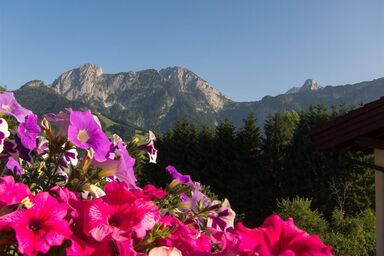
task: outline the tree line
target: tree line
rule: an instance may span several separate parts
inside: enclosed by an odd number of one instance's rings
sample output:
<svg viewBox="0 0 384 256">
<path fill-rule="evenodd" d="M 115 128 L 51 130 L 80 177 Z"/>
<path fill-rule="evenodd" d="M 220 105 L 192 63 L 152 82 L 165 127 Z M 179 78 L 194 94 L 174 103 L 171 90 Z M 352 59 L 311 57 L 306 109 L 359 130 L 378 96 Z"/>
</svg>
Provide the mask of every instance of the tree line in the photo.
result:
<svg viewBox="0 0 384 256">
<path fill-rule="evenodd" d="M 371 157 L 363 155 L 357 152 L 336 152 L 319 150 L 310 140 L 309 133 L 312 128 L 346 111 L 346 108 L 328 110 L 323 106 L 314 106 L 303 112 L 298 113 L 293 111 L 271 115 L 266 119 L 263 129 L 256 126 L 256 117 L 252 114 L 245 119 L 241 127 L 237 129 L 230 119 L 224 120 L 214 127 L 207 125 L 197 125 L 187 120 L 178 121 L 169 131 L 163 134 L 157 133 L 158 165 L 146 164 L 140 174 L 141 183 L 151 182 L 160 186 L 170 181 L 164 170 L 167 165 L 172 164 L 183 173 L 191 175 L 194 180 L 210 186 L 210 190 L 221 198 L 228 198 L 236 212 L 242 214 L 243 220 L 248 224 L 260 224 L 265 217 L 277 211 L 279 201 L 297 198 L 307 198 L 311 200 L 311 207 L 317 210 L 326 218 L 330 218 L 334 210 L 338 209 L 350 216 L 356 216 L 366 209 L 374 207 L 374 178 L 373 171 L 356 164 L 355 160 L 364 161 L 372 161 Z"/>
</svg>

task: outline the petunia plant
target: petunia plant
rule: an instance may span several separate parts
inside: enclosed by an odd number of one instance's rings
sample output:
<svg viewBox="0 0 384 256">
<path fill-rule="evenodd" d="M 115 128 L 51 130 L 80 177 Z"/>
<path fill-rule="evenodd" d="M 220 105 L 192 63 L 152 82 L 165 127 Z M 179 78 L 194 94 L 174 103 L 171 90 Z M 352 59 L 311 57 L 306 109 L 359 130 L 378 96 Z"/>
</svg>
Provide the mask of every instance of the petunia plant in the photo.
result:
<svg viewBox="0 0 384 256">
<path fill-rule="evenodd" d="M 145 158 L 155 165 L 157 156 L 155 133 L 149 131 L 146 138 L 136 137 L 131 141 L 123 141 L 117 134 L 109 137 L 105 134 L 97 117 L 88 110 L 80 111 L 69 109 L 56 114 L 52 113 L 39 118 L 29 110 L 19 105 L 11 92 L 0 93 L 0 255 L 74 255 L 175 256 L 215 256 L 297 255 L 332 256 L 331 247 L 326 245 L 315 235 L 310 235 L 296 227 L 292 219 L 284 221 L 277 214 L 267 218 L 262 226 L 255 228 L 248 228 L 235 220 L 236 215 L 227 199 L 221 201 L 206 195 L 202 185 L 172 166 L 165 169 L 174 180 L 163 189 L 148 184 L 141 188 L 136 182 L 135 167 Z"/>
</svg>

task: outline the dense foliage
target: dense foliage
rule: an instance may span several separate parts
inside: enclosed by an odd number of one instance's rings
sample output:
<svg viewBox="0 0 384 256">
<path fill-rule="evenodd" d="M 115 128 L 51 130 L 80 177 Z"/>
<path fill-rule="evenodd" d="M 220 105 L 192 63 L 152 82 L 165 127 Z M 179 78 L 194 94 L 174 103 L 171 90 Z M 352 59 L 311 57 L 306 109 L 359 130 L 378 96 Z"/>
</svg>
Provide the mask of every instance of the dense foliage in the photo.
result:
<svg viewBox="0 0 384 256">
<path fill-rule="evenodd" d="M 318 229 L 309 229 L 321 235 L 328 232 L 320 230 L 324 221 L 326 226 L 336 221 L 335 216 L 344 216 L 347 222 L 359 218 L 374 208 L 374 176 L 372 170 L 357 165 L 356 161 L 371 161 L 371 157 L 354 152 L 343 152 L 321 151 L 311 143 L 309 133 L 312 128 L 346 111 L 341 109 L 330 111 L 320 105 L 302 113 L 290 112 L 268 116 L 262 131 L 257 125 L 255 116 L 251 115 L 244 121 L 242 127 L 236 129 L 230 120 L 224 120 L 215 127 L 199 126 L 185 120 L 176 123 L 173 128 L 158 138 L 157 143 L 160 152 L 157 165 L 147 165 L 141 179 L 161 185 L 169 180 L 160 171 L 166 164 L 171 163 L 182 170 L 186 170 L 195 179 L 210 185 L 211 190 L 221 198 L 227 198 L 232 202 L 232 206 L 238 213 L 242 213 L 245 223 L 252 225 L 259 225 L 265 217 L 278 210 L 276 200 L 300 197 L 311 199 L 311 205 L 322 217 L 320 222 L 315 218 L 313 223 L 306 224 L 302 227 L 306 229 L 311 225 Z M 341 225 L 335 225 L 334 242 L 339 252 L 347 252 L 350 247 L 350 255 L 370 255 L 366 253 L 357 253 L 349 243 L 353 243 L 353 236 L 339 229 L 344 229 Z M 370 252 L 374 237 L 374 224 L 370 222 L 365 228 L 367 244 L 359 244 Z M 301 216 L 293 215 L 299 220 Z"/>
<path fill-rule="evenodd" d="M 311 233 L 316 233 L 326 242 L 333 245 L 333 250 L 336 255 L 352 255 L 356 256 L 371 255 L 375 255 L 375 218 L 373 210 L 369 208 L 354 216 L 348 215 L 340 209 L 336 209 L 332 212 L 332 216 L 327 220 L 317 211 L 311 209 L 311 200 L 299 198 L 296 198 L 292 200 L 283 200 L 278 203 L 278 213 L 285 218 L 289 217 L 293 217 L 297 225 Z"/>
<path fill-rule="evenodd" d="M 291 216 L 284 220 L 278 215 L 274 214 L 265 219 L 260 227 L 250 228 L 235 220 L 236 215 L 227 199 L 217 200 L 208 189 L 170 165 L 165 168 L 172 181 L 162 189 L 149 184 L 139 186 L 134 172 L 144 174 L 143 161 L 148 159 L 151 164 L 156 163 L 157 153 L 154 143 L 157 137 L 150 130 L 144 141 L 142 136 L 126 142 L 115 134 L 109 137 L 104 132 L 99 119 L 88 110 L 78 111 L 71 109 L 55 114 L 47 114 L 39 121 L 38 116 L 19 104 L 12 93 L 4 92 L 0 94 L 0 164 L 2 172 L 0 179 L 0 255 L 73 255 L 172 256 L 257 256 L 298 255 L 330 256 L 332 248 L 324 244 L 317 235 L 310 235 L 296 226 Z M 219 130 L 224 138 L 231 130 L 229 121 Z M 215 146 L 223 157 L 231 157 L 225 149 Z M 229 138 L 226 142 L 236 144 L 235 140 Z M 229 182 L 223 184 L 232 192 Z M 182 153 L 174 157 L 188 158 Z M 240 186 L 233 179 L 234 187 Z"/>
</svg>

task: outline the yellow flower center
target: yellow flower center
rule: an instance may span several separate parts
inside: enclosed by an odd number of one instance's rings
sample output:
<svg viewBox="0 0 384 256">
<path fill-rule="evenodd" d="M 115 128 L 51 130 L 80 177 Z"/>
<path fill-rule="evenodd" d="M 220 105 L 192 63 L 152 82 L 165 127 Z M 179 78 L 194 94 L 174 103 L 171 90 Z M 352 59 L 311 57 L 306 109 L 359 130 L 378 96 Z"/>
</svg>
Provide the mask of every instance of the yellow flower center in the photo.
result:
<svg viewBox="0 0 384 256">
<path fill-rule="evenodd" d="M 13 111 L 12 110 L 10 106 L 6 104 L 2 104 L 1 108 L 6 111 L 9 112 Z"/>
<path fill-rule="evenodd" d="M 86 130 L 82 129 L 78 132 L 77 139 L 80 141 L 84 143 L 86 143 L 89 139 L 90 138 L 88 132 Z"/>
<path fill-rule="evenodd" d="M 31 202 L 29 197 L 28 196 L 24 198 L 21 202 L 21 204 L 23 204 L 25 208 L 29 209 L 30 208 L 34 206 L 34 203 Z"/>
</svg>

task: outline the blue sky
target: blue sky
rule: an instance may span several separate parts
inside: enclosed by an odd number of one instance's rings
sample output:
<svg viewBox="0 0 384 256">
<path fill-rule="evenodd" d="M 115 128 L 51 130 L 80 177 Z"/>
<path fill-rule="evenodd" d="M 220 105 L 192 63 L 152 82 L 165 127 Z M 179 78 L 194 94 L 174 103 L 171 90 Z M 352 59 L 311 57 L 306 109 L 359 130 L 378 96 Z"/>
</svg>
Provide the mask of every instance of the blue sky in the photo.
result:
<svg viewBox="0 0 384 256">
<path fill-rule="evenodd" d="M 107 73 L 184 65 L 205 79 L 232 99 L 240 101 L 256 100 L 266 95 L 278 95 L 293 86 L 300 86 L 306 78 L 313 78 L 323 85 L 334 85 L 352 83 L 384 77 L 384 1 L 380 0 L 248 0 L 231 1 L 221 0 L 195 0 L 191 1 L 171 0 L 134 1 L 70 0 L 63 1 L 55 0 L 1 0 L 0 5 L 0 84 L 6 84 L 9 89 L 16 89 L 26 82 L 37 78 L 49 84 L 61 73 L 85 63 L 96 63 Z"/>
</svg>

